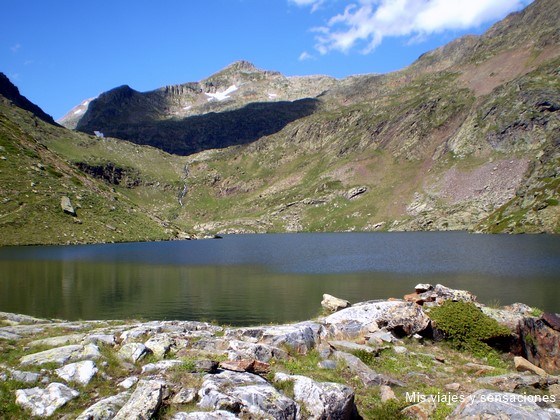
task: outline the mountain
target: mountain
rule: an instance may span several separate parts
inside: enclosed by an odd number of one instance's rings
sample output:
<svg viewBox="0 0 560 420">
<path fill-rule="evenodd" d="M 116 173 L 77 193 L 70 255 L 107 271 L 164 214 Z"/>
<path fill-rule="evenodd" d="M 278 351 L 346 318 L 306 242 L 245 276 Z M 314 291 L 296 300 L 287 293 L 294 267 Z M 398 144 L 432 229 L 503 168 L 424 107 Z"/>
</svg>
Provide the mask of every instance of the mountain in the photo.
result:
<svg viewBox="0 0 560 420">
<path fill-rule="evenodd" d="M 423 55 L 409 67 L 391 74 L 354 76 L 339 80 L 322 76 L 291 78 L 275 72 L 260 70 L 248 62 L 237 62 L 204 80 L 140 93 L 125 85 L 83 102 L 61 121 L 74 131 L 42 123 L 12 104 L 2 107 L 4 124 L 22 131 L 22 137 L 47 150 L 68 167 L 68 175 L 94 184 L 109 199 L 156 218 L 170 237 L 186 231 L 193 235 L 242 232 L 460 230 L 483 232 L 560 232 L 560 4 L 554 0 L 536 0 L 524 10 L 506 17 L 481 36 L 466 36 Z M 30 164 L 24 151 L 12 158 L 24 172 L 16 175 L 25 180 Z M 34 196 L 29 183 L 10 187 L 13 196 Z M 106 240 L 107 236 L 91 234 L 85 241 Z M 60 195 L 73 185 L 65 182 L 65 188 L 57 186 Z M 52 218 L 60 210 L 51 200 Z M 94 131 L 104 132 L 105 138 L 91 136 Z M 118 241 L 128 237 L 124 228 Z M 137 231 L 129 240 L 143 236 Z"/>
<path fill-rule="evenodd" d="M 157 209 L 152 209 L 114 189 L 113 184 L 139 185 L 150 181 L 150 168 L 138 170 L 131 161 L 127 167 L 126 160 L 121 158 L 121 166 L 113 167 L 111 173 L 105 163 L 98 168 L 105 168 L 92 176 L 82 169 L 70 158 L 74 154 L 81 156 L 87 154 L 94 161 L 102 156 L 109 156 L 112 151 L 129 156 L 128 160 L 135 159 L 137 164 L 142 158 L 142 166 L 155 159 L 158 167 L 169 166 L 164 153 L 154 149 L 139 151 L 137 146 L 122 141 L 114 142 L 108 139 L 99 148 L 99 141 L 94 137 L 70 131 L 56 124 L 40 108 L 23 97 L 7 78 L 2 77 L 0 99 L 0 228 L 0 245 L 54 244 L 169 239 L 182 234 L 180 230 L 160 217 L 164 203 Z M 173 169 L 168 169 L 165 173 L 168 185 L 174 182 Z M 112 184 L 97 178 L 111 179 Z M 176 183 L 181 178 L 177 174 Z M 54 149 L 64 152 L 59 154 Z"/>
<path fill-rule="evenodd" d="M 64 126 L 91 134 L 98 131 L 110 136 L 129 140 L 138 144 L 149 144 L 171 153 L 186 155 L 208 149 L 219 148 L 252 142 L 262 137 L 279 131 L 290 122 L 313 113 L 317 102 L 315 98 L 336 83 L 335 79 L 324 76 L 298 77 L 286 77 L 277 72 L 259 70 L 249 62 L 239 61 L 202 81 L 164 87 L 150 92 L 140 93 L 125 85 L 102 94 L 98 97 L 84 102 L 70 112 L 59 121 Z"/>
<path fill-rule="evenodd" d="M 13 85 L 6 75 L 0 72 L 0 95 L 11 102 L 14 105 L 33 114 L 38 118 L 52 125 L 56 125 L 56 124 L 52 117 L 44 112 L 41 108 L 30 101 L 25 97 L 21 95 L 17 87 Z"/>
</svg>

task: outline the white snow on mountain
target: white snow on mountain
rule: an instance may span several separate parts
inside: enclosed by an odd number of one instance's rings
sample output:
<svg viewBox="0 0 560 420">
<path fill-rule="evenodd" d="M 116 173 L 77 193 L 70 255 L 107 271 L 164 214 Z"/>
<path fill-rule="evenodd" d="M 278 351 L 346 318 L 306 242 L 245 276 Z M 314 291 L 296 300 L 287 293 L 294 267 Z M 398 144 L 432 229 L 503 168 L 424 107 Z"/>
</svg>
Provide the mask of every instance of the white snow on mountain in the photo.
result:
<svg viewBox="0 0 560 420">
<path fill-rule="evenodd" d="M 204 94 L 208 96 L 208 101 L 216 100 L 219 101 L 223 101 L 227 99 L 230 99 L 230 94 L 238 90 L 238 88 L 236 85 L 232 85 L 222 92 L 210 93 L 206 93 Z"/>
</svg>

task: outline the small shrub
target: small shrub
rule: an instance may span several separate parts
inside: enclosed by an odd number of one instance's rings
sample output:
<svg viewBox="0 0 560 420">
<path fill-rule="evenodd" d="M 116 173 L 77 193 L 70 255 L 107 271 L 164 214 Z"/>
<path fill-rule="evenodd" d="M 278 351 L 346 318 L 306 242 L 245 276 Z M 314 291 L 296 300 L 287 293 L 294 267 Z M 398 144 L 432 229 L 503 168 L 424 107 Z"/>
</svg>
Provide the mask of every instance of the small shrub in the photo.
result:
<svg viewBox="0 0 560 420">
<path fill-rule="evenodd" d="M 543 315 L 544 311 L 539 308 L 535 307 L 533 307 L 532 306 L 531 311 L 529 314 L 534 317 L 540 317 Z"/>
<path fill-rule="evenodd" d="M 506 327 L 501 325 L 495 320 L 485 315 L 473 303 L 446 301 L 441 306 L 430 309 L 429 315 L 437 328 L 442 331 L 446 339 L 449 340 L 454 347 L 460 350 L 468 350 L 472 352 L 476 355 L 486 355 L 491 349 L 486 342 L 495 339 L 505 338 L 511 335 L 510 330 Z"/>
</svg>

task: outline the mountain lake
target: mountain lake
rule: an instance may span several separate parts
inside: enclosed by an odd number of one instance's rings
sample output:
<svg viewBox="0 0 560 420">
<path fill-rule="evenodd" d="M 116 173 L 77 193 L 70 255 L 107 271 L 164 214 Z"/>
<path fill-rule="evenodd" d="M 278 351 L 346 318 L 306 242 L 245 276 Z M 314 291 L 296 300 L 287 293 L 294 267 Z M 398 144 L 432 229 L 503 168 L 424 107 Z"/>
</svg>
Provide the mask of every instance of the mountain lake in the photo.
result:
<svg viewBox="0 0 560 420">
<path fill-rule="evenodd" d="M 551 312 L 560 312 L 560 235 L 481 235 L 462 232 L 405 232 L 401 233 L 319 233 L 228 235 L 222 239 L 208 240 L 57 246 L 0 247 L 0 311 L 71 320 L 86 319 L 204 320 L 233 325 L 246 325 L 304 320 L 320 315 L 322 294 L 328 293 L 353 302 L 402 296 L 413 291 L 417 283 L 440 283 L 449 287 L 471 290 L 483 304 L 502 305 L 520 302 Z"/>
</svg>

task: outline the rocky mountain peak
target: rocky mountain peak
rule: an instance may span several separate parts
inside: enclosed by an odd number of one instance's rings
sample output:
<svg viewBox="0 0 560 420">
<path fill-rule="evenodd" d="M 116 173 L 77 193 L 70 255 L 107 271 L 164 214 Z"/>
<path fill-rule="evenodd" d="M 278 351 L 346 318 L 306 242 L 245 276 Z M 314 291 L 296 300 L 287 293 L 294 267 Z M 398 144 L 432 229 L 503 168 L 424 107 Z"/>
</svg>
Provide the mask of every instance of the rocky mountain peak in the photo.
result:
<svg viewBox="0 0 560 420">
<path fill-rule="evenodd" d="M 9 79 L 6 75 L 0 72 L 0 95 L 11 101 L 16 106 L 30 112 L 42 120 L 50 124 L 57 125 L 52 117 L 44 112 L 41 108 L 27 99 L 27 98 L 20 94 L 19 90 Z"/>
</svg>

